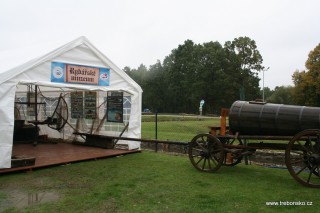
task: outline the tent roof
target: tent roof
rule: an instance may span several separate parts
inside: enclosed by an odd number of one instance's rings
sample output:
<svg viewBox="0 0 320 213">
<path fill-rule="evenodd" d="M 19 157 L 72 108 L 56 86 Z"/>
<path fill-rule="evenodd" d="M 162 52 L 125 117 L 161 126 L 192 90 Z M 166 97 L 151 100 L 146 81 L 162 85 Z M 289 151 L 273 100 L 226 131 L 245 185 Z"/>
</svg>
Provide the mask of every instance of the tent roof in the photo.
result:
<svg viewBox="0 0 320 213">
<path fill-rule="evenodd" d="M 86 37 L 82 36 L 42 56 L 38 58 L 33 59 L 21 65 L 1 73 L 0 74 L 0 84 L 15 77 L 24 72 L 43 63 L 47 61 L 49 61 L 62 54 L 68 51 L 81 45 L 85 45 L 86 46 L 103 62 L 118 74 L 126 80 L 126 81 L 140 92 L 142 92 L 142 91 L 141 87 L 124 72 L 118 67 L 108 58 L 95 47 Z"/>
</svg>

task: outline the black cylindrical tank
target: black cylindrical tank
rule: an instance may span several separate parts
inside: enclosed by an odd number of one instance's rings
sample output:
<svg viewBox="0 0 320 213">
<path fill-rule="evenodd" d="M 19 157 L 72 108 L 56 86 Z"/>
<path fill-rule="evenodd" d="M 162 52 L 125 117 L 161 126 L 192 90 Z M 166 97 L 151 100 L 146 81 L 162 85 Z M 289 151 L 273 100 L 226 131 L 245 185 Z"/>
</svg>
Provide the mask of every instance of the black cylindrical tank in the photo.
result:
<svg viewBox="0 0 320 213">
<path fill-rule="evenodd" d="M 315 107 L 299 106 L 291 105 L 275 104 L 260 102 L 256 102 L 236 101 L 231 106 L 229 114 L 229 124 L 231 132 L 235 134 L 237 132 L 243 135 L 270 135 L 289 136 L 294 135 L 303 130 L 308 129 L 320 129 L 320 107 Z"/>
</svg>

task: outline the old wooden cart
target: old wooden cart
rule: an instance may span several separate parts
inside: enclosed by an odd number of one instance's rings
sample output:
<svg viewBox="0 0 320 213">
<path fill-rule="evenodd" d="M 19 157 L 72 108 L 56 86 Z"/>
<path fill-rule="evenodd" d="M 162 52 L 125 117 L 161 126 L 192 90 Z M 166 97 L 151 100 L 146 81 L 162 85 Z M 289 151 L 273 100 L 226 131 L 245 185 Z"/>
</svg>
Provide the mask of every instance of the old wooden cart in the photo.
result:
<svg viewBox="0 0 320 213">
<path fill-rule="evenodd" d="M 252 102 L 236 101 L 229 110 L 222 110 L 221 125 L 218 127 L 211 127 L 210 134 L 200 134 L 195 136 L 189 144 L 189 157 L 192 164 L 196 169 L 206 172 L 216 172 L 222 165 L 233 166 L 239 163 L 243 157 L 253 154 L 257 149 L 266 149 L 285 150 L 285 163 L 289 172 L 294 179 L 305 186 L 311 187 L 320 188 L 320 119 L 320 108 L 277 104 L 271 104 L 263 102 Z M 228 114 L 230 129 L 226 126 Z M 288 143 L 283 141 L 289 141 Z"/>
</svg>

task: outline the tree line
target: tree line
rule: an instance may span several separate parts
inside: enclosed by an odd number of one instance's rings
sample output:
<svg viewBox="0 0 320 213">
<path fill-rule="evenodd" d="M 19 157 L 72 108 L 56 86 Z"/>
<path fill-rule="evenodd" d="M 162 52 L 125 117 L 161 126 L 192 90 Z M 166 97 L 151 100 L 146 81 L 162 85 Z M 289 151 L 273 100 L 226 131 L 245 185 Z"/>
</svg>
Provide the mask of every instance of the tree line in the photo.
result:
<svg viewBox="0 0 320 213">
<path fill-rule="evenodd" d="M 221 108 L 229 108 L 234 101 L 239 100 L 254 100 L 262 97 L 262 91 L 259 85 L 259 80 L 258 73 L 264 70 L 263 59 L 257 48 L 255 41 L 247 37 L 240 37 L 230 41 L 226 41 L 223 46 L 218 42 L 209 42 L 201 44 L 196 44 L 191 40 L 187 40 L 176 48 L 172 50 L 170 54 L 164 58 L 163 63 L 159 60 L 148 68 L 142 64 L 134 70 L 127 66 L 123 70 L 143 88 L 143 95 L 142 106 L 155 112 L 180 113 L 199 113 L 199 102 L 204 99 L 205 103 L 203 109 L 204 114 L 219 114 Z M 314 59 L 308 59 L 307 71 L 298 71 L 294 72 L 293 77 L 294 87 L 276 87 L 273 91 L 268 88 L 264 90 L 266 100 L 275 103 L 296 104 L 309 103 L 309 105 L 317 105 L 317 101 L 312 102 L 307 100 L 308 93 L 305 91 L 310 91 L 311 98 L 318 98 L 320 107 L 320 84 L 311 88 L 310 81 L 314 75 L 307 77 L 306 74 L 311 72 L 319 73 L 319 67 L 315 67 L 314 63 Z M 318 47 L 318 56 L 317 63 L 319 63 L 319 51 L 320 47 Z M 320 74 L 316 76 L 320 79 Z M 316 90 L 318 93 L 313 94 Z"/>
</svg>

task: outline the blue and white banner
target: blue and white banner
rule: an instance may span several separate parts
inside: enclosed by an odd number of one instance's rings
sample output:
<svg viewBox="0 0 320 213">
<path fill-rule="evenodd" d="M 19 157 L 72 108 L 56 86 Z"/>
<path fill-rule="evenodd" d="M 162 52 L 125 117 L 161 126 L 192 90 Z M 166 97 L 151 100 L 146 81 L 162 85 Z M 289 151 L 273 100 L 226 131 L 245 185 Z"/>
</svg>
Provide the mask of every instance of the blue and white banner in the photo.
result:
<svg viewBox="0 0 320 213">
<path fill-rule="evenodd" d="M 64 63 L 60 62 L 51 62 L 51 82 L 66 83 L 71 83 L 84 84 L 104 86 L 109 86 L 110 84 L 110 69 L 108 68 L 95 67 L 89 66 L 69 64 Z"/>
</svg>

